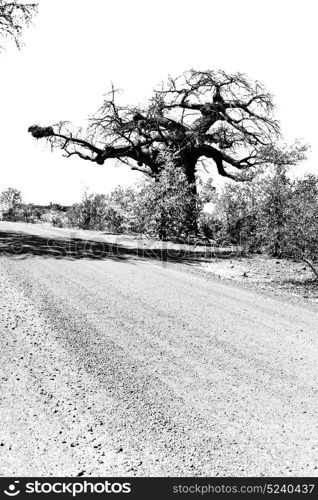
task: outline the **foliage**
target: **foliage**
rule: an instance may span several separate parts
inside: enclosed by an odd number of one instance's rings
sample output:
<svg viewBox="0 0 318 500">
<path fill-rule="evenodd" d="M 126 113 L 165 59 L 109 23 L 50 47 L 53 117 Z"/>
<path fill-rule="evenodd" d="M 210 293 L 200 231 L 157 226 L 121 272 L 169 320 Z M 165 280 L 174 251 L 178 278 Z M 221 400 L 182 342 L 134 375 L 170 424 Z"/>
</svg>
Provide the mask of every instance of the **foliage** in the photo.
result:
<svg viewBox="0 0 318 500">
<path fill-rule="evenodd" d="M 1 193 L 0 198 L 0 202 L 3 208 L 5 209 L 9 209 L 14 207 L 22 203 L 22 192 L 15 188 L 9 187 Z"/>
<path fill-rule="evenodd" d="M 67 211 L 66 215 L 69 227 L 77 227 L 82 229 L 101 230 L 112 233 L 120 233 L 125 231 L 129 232 L 133 231 L 134 208 L 134 203 L 135 191 L 129 188 L 126 190 L 119 186 L 109 195 L 95 194 L 85 192 L 80 203 L 74 205 Z"/>
<path fill-rule="evenodd" d="M 106 207 L 105 200 L 105 195 L 97 194 L 90 194 L 86 192 L 83 197 L 82 201 L 80 205 L 80 221 L 81 219 L 80 227 L 84 229 L 90 229 L 103 230 L 105 227 L 104 219 Z"/>
<path fill-rule="evenodd" d="M 198 221 L 198 226 L 200 234 L 204 239 L 212 240 L 216 242 L 218 241 L 221 233 L 222 225 L 221 221 L 213 214 L 208 213 L 204 211 L 200 213 Z"/>
<path fill-rule="evenodd" d="M 188 211 L 195 211 L 201 235 L 219 244 L 236 244 L 245 245 L 247 251 L 260 252 L 277 257 L 283 257 L 306 262 L 318 278 L 318 176 L 308 175 L 300 179 L 291 179 L 285 165 L 277 165 L 275 169 L 261 173 L 252 180 L 244 183 L 234 183 L 230 181 L 217 193 L 210 183 L 195 196 L 182 169 L 175 165 L 172 156 L 167 162 L 165 170 L 155 179 L 145 177 L 135 188 L 116 187 L 109 195 L 84 193 L 81 202 L 69 207 L 54 204 L 42 206 L 23 203 L 20 191 L 10 187 L 0 195 L 3 218 L 8 220 L 30 222 L 46 222 L 58 227 L 69 227 L 93 230 L 100 230 L 112 233 L 138 233 L 183 242 L 191 233 L 192 228 L 189 224 Z M 209 214 L 202 211 L 202 207 L 207 200 L 212 201 L 213 211 Z"/>
<path fill-rule="evenodd" d="M 159 236 L 160 239 L 167 239 L 184 238 L 190 235 L 193 231 L 192 220 L 188 213 L 195 214 L 196 221 L 202 206 L 199 197 L 193 194 L 192 186 L 188 184 L 186 176 L 182 168 L 176 165 L 172 158 L 166 163 L 166 167 L 156 179 L 146 179 L 140 185 L 140 190 L 138 194 L 138 212 L 141 226 L 144 233 Z"/>
<path fill-rule="evenodd" d="M 2 214 L 2 218 L 5 220 L 11 220 L 13 221 L 17 220 L 19 208 L 21 207 L 22 201 L 22 196 L 21 192 L 17 189 L 9 187 L 0 194 L 0 206 Z"/>
<path fill-rule="evenodd" d="M 125 189 L 119 185 L 109 195 L 91 194 L 85 193 L 80 203 L 72 206 L 66 214 L 69 226 L 84 229 L 102 230 L 112 233 L 140 233 L 158 236 L 162 239 L 184 237 L 191 231 L 191 227 L 187 225 L 189 212 L 195 210 L 198 214 L 202 206 L 198 198 L 194 196 L 182 169 L 174 164 L 172 159 L 166 168 L 157 179 L 146 178 L 139 183 L 137 189 L 129 188 Z"/>
<path fill-rule="evenodd" d="M 228 241 L 232 243 L 245 244 L 248 251 L 255 251 L 278 257 L 282 257 L 306 261 L 318 278 L 317 264 L 318 250 L 318 177 L 312 174 L 299 179 L 292 180 L 288 175 L 285 166 L 277 166 L 276 170 L 256 178 L 251 182 L 239 185 L 235 184 L 227 185 L 217 196 L 213 215 L 209 221 L 211 232 L 218 241 Z M 215 220 L 219 221 L 219 226 L 215 232 Z"/>
<path fill-rule="evenodd" d="M 33 15 L 37 12 L 37 3 L 20 3 L 15 0 L 8 1 L 6 0 L 0 0 L 0 37 L 7 38 L 12 38 L 15 42 L 18 48 L 20 47 L 20 40 L 24 26 L 27 26 L 31 23 Z"/>
<path fill-rule="evenodd" d="M 216 195 L 216 189 L 211 178 L 209 178 L 204 184 L 201 180 L 200 193 L 200 199 L 202 203 L 203 204 L 212 203 L 210 202 L 215 201 Z"/>
<path fill-rule="evenodd" d="M 136 190 L 132 188 L 125 189 L 119 185 L 106 197 L 107 203 L 106 213 L 107 227 L 108 232 L 119 233 L 125 232 L 130 233 L 136 233 L 141 232 L 140 219 L 138 212 L 138 194 Z"/>
<path fill-rule="evenodd" d="M 58 227 L 62 228 L 65 227 L 69 227 L 69 221 L 67 216 L 65 212 L 59 209 L 54 208 L 51 206 L 52 207 L 47 207 L 46 209 L 37 222 L 43 222 L 51 225 L 54 227 Z M 35 221 L 31 221 L 29 222 L 33 222 Z"/>
<path fill-rule="evenodd" d="M 256 235 L 258 206 L 260 194 L 260 185 L 255 181 L 242 184 L 236 184 L 232 183 L 226 184 L 220 192 L 216 196 L 214 208 L 214 217 L 218 223 L 218 231 L 217 238 L 219 242 L 223 241 L 232 244 L 243 244 L 247 245 L 249 250 L 254 249 L 256 245 Z"/>
<path fill-rule="evenodd" d="M 310 174 L 299 180 L 294 182 L 292 186 L 292 196 L 290 197 L 286 212 L 286 216 L 287 222 L 285 232 L 285 242 L 283 250 L 284 255 L 298 260 L 302 260 L 309 264 L 318 279 L 318 270 L 317 266 L 318 256 L 318 177 L 314 175 Z"/>
<path fill-rule="evenodd" d="M 259 196 L 256 221 L 257 229 L 257 246 L 262 248 L 263 252 L 276 257 L 280 257 L 283 255 L 287 236 L 286 232 L 290 225 L 288 213 L 288 207 L 292 193 L 292 186 L 291 181 L 287 174 L 285 167 L 278 166 L 274 174 L 265 177 L 261 184 L 261 196 Z"/>
</svg>

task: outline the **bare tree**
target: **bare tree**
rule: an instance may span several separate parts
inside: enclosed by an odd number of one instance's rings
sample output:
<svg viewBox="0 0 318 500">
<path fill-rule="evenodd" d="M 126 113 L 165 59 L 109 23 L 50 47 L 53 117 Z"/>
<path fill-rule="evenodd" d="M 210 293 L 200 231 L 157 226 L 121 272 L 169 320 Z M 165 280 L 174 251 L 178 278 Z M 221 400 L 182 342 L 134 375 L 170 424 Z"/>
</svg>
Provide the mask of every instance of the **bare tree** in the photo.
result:
<svg viewBox="0 0 318 500">
<path fill-rule="evenodd" d="M 12 1 L 0 0 L 0 37 L 6 38 L 6 37 L 14 39 L 17 46 L 20 47 L 20 39 L 24 26 L 29 25 L 33 16 L 37 10 L 37 3 L 20 3 L 15 0 Z"/>
<path fill-rule="evenodd" d="M 280 136 L 280 127 L 273 115 L 274 108 L 272 95 L 266 91 L 261 83 L 250 81 L 243 73 L 228 74 L 223 71 L 198 71 L 192 70 L 177 78 L 169 77 L 167 81 L 154 91 L 151 99 L 144 107 L 118 105 L 117 91 L 113 88 L 97 113 L 90 119 L 87 131 L 75 130 L 66 121 L 50 127 L 30 126 L 29 131 L 36 138 L 46 137 L 53 147 L 61 148 L 68 157 L 75 156 L 102 165 L 108 159 L 116 159 L 131 166 L 132 170 L 136 170 L 156 178 L 165 167 L 167 154 L 183 169 L 195 195 L 196 191 L 196 173 L 199 165 L 215 164 L 219 175 L 238 180 L 244 180 L 252 176 L 256 168 L 268 160 L 270 151 Z"/>
</svg>

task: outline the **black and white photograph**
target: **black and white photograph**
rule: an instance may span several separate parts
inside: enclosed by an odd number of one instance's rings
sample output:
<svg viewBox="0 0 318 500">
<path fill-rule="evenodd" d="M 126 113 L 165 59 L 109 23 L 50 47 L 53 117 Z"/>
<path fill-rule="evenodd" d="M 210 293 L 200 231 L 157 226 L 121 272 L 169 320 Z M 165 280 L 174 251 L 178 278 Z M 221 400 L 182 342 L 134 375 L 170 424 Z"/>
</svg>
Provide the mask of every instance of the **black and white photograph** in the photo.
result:
<svg viewBox="0 0 318 500">
<path fill-rule="evenodd" d="M 256 494 L 314 496 L 318 467 L 318 245 L 317 54 L 317 13 L 315 0 L 222 0 L 164 0 L 157 2 L 142 0 L 0 0 L 0 495 L 34 497 L 38 494 L 77 496 L 110 494 L 121 497 L 152 498 L 158 479 L 170 481 L 162 498 L 200 498 L 235 493 L 252 497 Z"/>
</svg>

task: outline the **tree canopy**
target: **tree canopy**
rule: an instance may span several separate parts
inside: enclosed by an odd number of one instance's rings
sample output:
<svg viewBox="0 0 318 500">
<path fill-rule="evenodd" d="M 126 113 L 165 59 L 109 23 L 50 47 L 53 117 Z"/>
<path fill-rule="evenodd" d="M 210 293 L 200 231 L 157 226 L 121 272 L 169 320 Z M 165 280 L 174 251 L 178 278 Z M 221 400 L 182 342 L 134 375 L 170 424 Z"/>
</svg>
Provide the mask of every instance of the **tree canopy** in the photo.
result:
<svg viewBox="0 0 318 500">
<path fill-rule="evenodd" d="M 11 1 L 4 0 L 0 0 L 0 38 L 9 38 L 13 39 L 18 47 L 20 47 L 20 40 L 23 29 L 25 25 L 29 25 L 33 16 L 37 10 L 37 3 L 20 3 L 15 0 Z"/>
<path fill-rule="evenodd" d="M 1 193 L 0 194 L 0 206 L 4 207 L 7 210 L 13 208 L 18 205 L 22 203 L 22 192 L 15 188 L 9 187 Z"/>
<path fill-rule="evenodd" d="M 75 155 L 83 159 L 102 165 L 109 159 L 116 159 L 131 166 L 132 170 L 137 170 L 156 178 L 165 167 L 165 152 L 173 156 L 175 163 L 183 168 L 189 183 L 195 183 L 195 174 L 199 164 L 203 162 L 207 165 L 212 162 L 221 176 L 239 180 L 243 180 L 252 175 L 256 167 L 269 160 L 273 148 L 281 136 L 279 123 L 274 116 L 273 97 L 260 82 L 249 80 L 246 75 L 239 73 L 229 74 L 221 70 L 198 71 L 192 70 L 176 78 L 169 77 L 159 88 L 155 89 L 151 98 L 145 106 L 122 105 L 118 103 L 118 92 L 113 88 L 96 114 L 90 118 L 87 130 L 75 129 L 66 121 L 50 127 L 30 126 L 29 131 L 36 138 L 46 137 L 54 147 L 61 148 L 68 157 Z"/>
</svg>

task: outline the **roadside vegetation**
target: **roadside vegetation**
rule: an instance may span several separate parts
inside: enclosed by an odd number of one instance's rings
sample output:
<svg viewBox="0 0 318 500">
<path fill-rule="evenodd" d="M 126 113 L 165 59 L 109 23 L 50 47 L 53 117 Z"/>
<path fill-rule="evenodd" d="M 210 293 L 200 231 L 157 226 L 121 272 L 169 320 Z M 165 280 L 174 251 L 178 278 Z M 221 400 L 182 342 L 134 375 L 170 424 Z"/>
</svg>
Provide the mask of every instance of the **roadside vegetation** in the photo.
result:
<svg viewBox="0 0 318 500">
<path fill-rule="evenodd" d="M 71 206 L 62 206 L 58 204 L 43 206 L 24 203 L 20 191 L 11 187 L 0 194 L 0 211 L 2 220 L 35 223 L 46 223 L 56 227 L 92 230 L 110 234 L 127 234 L 173 241 L 179 243 L 192 243 L 219 246 L 231 246 L 241 248 L 240 256 L 261 255 L 297 262 L 303 262 L 311 271 L 313 278 L 318 279 L 317 251 L 318 247 L 318 176 L 311 174 L 298 178 L 290 177 L 286 166 L 279 166 L 258 173 L 253 180 L 240 183 L 229 181 L 221 189 L 215 189 L 211 181 L 201 184 L 199 192 L 194 198 L 182 171 L 170 163 L 157 181 L 147 177 L 135 186 L 124 189 L 120 185 L 109 194 L 97 194 L 85 192 L 80 202 Z M 195 234 L 186 225 L 188 209 L 192 211 L 195 202 L 198 230 Z M 205 212 L 206 203 L 209 203 L 209 212 Z"/>
<path fill-rule="evenodd" d="M 45 139 L 53 148 L 61 149 L 66 157 L 75 156 L 103 166 L 110 158 L 144 174 L 143 180 L 134 186 L 125 189 L 119 186 L 108 194 L 85 192 L 79 202 L 71 206 L 64 206 L 54 203 L 44 206 L 24 202 L 20 191 L 14 188 L 4 189 L 0 196 L 0 219 L 13 222 L 44 223 L 57 227 L 89 230 L 112 234 L 134 235 L 178 243 L 199 244 L 221 247 L 233 246 L 240 249 L 240 256 L 259 255 L 303 263 L 310 269 L 313 279 L 318 281 L 318 176 L 310 175 L 294 178 L 289 175 L 289 169 L 305 159 L 308 146 L 299 141 L 287 146 L 283 144 L 280 126 L 274 115 L 275 107 L 273 97 L 260 82 L 251 80 L 242 73 L 229 74 L 222 70 L 199 71 L 192 69 L 177 77 L 170 77 L 154 90 L 150 100 L 142 106 L 123 103 L 118 90 L 112 87 L 98 111 L 89 120 L 87 130 L 79 129 L 67 122 L 47 126 L 31 125 L 28 130 L 35 139 Z M 0 34 L 2 38 L 13 39 L 19 48 L 23 28 L 30 23 L 37 9 L 37 5 L 0 0 Z M 204 183 L 199 172 L 210 172 L 211 165 L 225 181 L 222 188 L 215 189 L 211 177 Z"/>
</svg>

